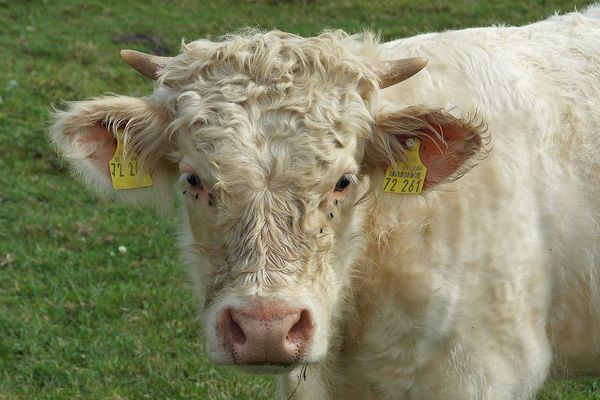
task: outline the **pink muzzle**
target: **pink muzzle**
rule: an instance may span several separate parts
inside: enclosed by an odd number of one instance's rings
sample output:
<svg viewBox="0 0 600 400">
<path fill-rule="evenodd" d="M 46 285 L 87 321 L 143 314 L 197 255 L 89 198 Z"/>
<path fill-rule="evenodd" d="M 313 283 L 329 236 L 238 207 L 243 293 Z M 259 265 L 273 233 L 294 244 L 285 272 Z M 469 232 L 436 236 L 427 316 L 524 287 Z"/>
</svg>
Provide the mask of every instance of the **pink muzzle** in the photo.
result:
<svg viewBox="0 0 600 400">
<path fill-rule="evenodd" d="M 234 364 L 252 364 L 257 365 L 272 364 L 277 365 L 284 364 L 292 364 L 298 362 L 312 339 L 314 328 L 310 312 L 306 309 L 292 307 L 280 301 L 259 298 L 249 302 L 247 306 L 239 308 L 227 308 L 221 313 L 218 324 L 219 333 L 224 347 L 231 356 Z"/>
</svg>

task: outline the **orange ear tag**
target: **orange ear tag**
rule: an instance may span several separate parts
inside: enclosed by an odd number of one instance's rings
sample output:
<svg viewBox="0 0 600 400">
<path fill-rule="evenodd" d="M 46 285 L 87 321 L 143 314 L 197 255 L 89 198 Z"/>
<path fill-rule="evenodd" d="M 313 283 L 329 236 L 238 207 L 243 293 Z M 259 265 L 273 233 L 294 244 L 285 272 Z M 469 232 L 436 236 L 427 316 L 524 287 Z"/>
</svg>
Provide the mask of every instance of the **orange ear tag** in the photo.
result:
<svg viewBox="0 0 600 400">
<path fill-rule="evenodd" d="M 124 152 L 123 138 L 121 129 L 117 133 L 117 144 L 115 152 L 109 163 L 110 172 L 112 180 L 113 187 L 118 190 L 140 188 L 152 186 L 153 182 L 150 174 L 140 168 L 137 156 L 131 152 Z"/>
<path fill-rule="evenodd" d="M 427 172 L 426 166 L 421 162 L 419 152 L 421 141 L 417 138 L 409 138 L 406 142 L 407 151 L 403 161 L 397 161 L 395 166 L 393 165 L 388 166 L 385 176 L 382 190 L 387 193 L 408 194 L 416 194 L 421 193 Z"/>
</svg>

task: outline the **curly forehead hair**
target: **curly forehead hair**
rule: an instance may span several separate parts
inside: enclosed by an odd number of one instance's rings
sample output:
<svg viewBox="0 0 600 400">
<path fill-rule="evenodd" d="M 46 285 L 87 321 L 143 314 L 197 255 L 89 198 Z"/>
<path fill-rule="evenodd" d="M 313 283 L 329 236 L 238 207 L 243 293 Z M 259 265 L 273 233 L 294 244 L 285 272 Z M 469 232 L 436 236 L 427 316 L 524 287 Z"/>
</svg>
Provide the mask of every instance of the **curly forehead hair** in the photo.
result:
<svg viewBox="0 0 600 400">
<path fill-rule="evenodd" d="M 197 40 L 183 45 L 183 52 L 172 66 L 166 70 L 160 81 L 167 86 L 181 88 L 201 82 L 213 84 L 243 84 L 250 80 L 259 85 L 278 85 L 292 82 L 295 86 L 305 90 L 317 85 L 335 85 L 342 80 L 351 84 L 370 83 L 372 89 L 377 79 L 373 72 L 365 67 L 364 61 L 376 59 L 378 40 L 372 33 L 366 32 L 362 34 L 351 36 L 342 31 L 328 31 L 316 37 L 306 38 L 279 31 L 262 32 L 255 30 L 248 30 L 237 33 L 225 35 L 215 42 L 207 40 Z"/>
<path fill-rule="evenodd" d="M 247 173 L 256 175 L 244 177 L 247 184 L 264 182 L 274 176 L 285 178 L 285 169 L 295 169 L 296 183 L 305 188 L 299 177 L 314 178 L 324 172 L 314 169 L 334 163 L 336 156 L 331 150 L 331 146 L 343 147 L 369 134 L 372 120 L 369 108 L 377 85 L 377 77 L 366 62 L 377 58 L 377 38 L 370 33 L 352 36 L 340 31 L 326 32 L 317 37 L 305 38 L 278 31 L 262 32 L 252 30 L 225 36 L 218 41 L 199 40 L 184 45 L 183 53 L 175 58 L 163 71 L 153 96 L 165 103 L 175 117 L 169 126 L 170 131 L 188 132 L 196 148 L 205 155 L 221 185 L 233 186 L 237 177 L 226 172 L 235 169 L 233 165 L 224 166 L 219 170 L 218 165 L 225 163 L 246 166 Z M 312 161 L 316 162 L 318 167 L 306 165 Z"/>
</svg>

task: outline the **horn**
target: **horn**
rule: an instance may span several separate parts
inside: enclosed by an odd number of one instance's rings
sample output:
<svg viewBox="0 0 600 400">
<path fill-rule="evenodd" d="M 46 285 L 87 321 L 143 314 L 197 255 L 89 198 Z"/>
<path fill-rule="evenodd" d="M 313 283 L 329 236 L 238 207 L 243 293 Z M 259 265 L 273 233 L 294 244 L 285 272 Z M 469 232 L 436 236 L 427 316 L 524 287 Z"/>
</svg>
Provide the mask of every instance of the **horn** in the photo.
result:
<svg viewBox="0 0 600 400">
<path fill-rule="evenodd" d="M 424 68 L 428 61 L 425 57 L 415 57 L 413 58 L 409 58 L 390 61 L 379 62 L 372 67 L 373 72 L 380 78 L 380 88 L 383 89 L 403 81 L 411 77 Z"/>
<path fill-rule="evenodd" d="M 120 53 L 122 59 L 128 64 L 142 74 L 147 77 L 154 80 L 158 78 L 157 72 L 161 69 L 166 66 L 169 61 L 173 59 L 172 57 L 164 57 L 152 55 L 133 50 L 123 49 Z"/>
</svg>

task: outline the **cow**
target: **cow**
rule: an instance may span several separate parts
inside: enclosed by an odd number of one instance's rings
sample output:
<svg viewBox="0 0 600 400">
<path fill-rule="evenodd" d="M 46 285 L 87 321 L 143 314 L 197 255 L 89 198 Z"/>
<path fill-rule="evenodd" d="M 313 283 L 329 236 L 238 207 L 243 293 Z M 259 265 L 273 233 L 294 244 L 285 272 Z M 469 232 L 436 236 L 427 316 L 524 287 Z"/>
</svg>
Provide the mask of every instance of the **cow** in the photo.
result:
<svg viewBox="0 0 600 400">
<path fill-rule="evenodd" d="M 368 31 L 353 36 L 337 30 L 306 38 L 278 31 L 245 30 L 213 41 L 199 40 L 187 43 L 176 57 L 158 57 L 130 50 L 121 51 L 123 59 L 142 74 L 156 80 L 152 93 L 142 98 L 112 95 L 71 103 L 57 113 L 49 133 L 57 149 L 93 191 L 134 204 L 148 204 L 166 212 L 176 206 L 181 217 L 180 246 L 196 291 L 210 360 L 254 372 L 277 375 L 277 399 L 530 399 L 550 375 L 600 374 L 600 5 L 521 27 L 489 27 L 425 34 L 384 43 Z"/>
</svg>

